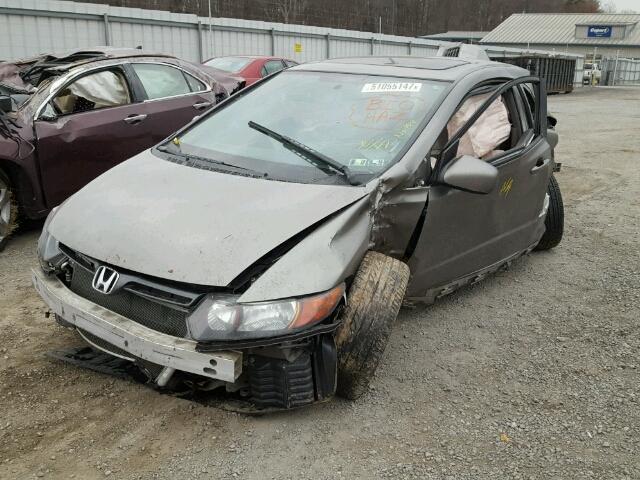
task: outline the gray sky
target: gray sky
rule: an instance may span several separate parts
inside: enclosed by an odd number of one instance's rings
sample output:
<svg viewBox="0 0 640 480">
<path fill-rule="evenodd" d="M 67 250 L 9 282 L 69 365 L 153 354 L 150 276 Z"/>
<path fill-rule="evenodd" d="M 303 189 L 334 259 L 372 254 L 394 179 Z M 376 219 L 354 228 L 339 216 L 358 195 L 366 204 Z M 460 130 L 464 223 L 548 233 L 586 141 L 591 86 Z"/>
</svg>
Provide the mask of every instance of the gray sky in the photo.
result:
<svg viewBox="0 0 640 480">
<path fill-rule="evenodd" d="M 615 5 L 618 11 L 623 10 L 634 10 L 640 13 L 640 0 L 606 0 L 600 3 L 604 4 L 611 3 Z"/>
</svg>

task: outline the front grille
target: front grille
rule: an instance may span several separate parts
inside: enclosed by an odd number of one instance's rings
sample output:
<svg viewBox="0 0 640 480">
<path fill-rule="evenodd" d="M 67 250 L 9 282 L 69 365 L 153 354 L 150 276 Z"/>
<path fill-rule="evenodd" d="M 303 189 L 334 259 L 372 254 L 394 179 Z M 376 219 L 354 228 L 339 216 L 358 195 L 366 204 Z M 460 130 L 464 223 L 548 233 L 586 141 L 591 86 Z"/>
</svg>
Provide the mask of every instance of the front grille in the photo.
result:
<svg viewBox="0 0 640 480">
<path fill-rule="evenodd" d="M 131 354 L 102 339 L 83 329 L 77 328 L 78 333 L 88 342 L 94 346 L 109 353 L 131 360 L 133 359 Z"/>
<path fill-rule="evenodd" d="M 107 295 L 101 293 L 92 288 L 93 273 L 77 265 L 74 269 L 70 288 L 73 292 L 86 299 L 140 324 L 156 331 L 177 337 L 186 337 L 187 333 L 186 319 L 187 313 L 144 298 L 122 289 Z"/>
</svg>

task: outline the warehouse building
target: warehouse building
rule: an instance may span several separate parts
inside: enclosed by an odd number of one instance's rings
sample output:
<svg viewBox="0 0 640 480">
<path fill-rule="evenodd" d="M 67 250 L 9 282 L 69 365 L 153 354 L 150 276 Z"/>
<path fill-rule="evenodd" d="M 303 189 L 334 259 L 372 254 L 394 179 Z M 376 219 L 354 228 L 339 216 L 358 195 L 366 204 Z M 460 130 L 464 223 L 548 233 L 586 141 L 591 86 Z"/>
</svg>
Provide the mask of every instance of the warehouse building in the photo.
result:
<svg viewBox="0 0 640 480">
<path fill-rule="evenodd" d="M 640 59 L 640 14 L 525 14 L 513 14 L 482 39 L 481 44 L 497 45 L 518 48 L 527 48 L 585 55 L 588 60 L 596 59 L 622 57 Z"/>
</svg>

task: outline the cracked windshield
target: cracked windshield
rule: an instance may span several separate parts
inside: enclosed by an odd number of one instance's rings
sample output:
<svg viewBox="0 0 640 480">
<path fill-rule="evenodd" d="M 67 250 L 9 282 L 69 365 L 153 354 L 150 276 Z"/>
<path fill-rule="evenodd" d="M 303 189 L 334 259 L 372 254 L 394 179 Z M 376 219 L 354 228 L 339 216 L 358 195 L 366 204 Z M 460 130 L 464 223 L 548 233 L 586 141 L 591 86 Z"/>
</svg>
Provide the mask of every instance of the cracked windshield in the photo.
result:
<svg viewBox="0 0 640 480">
<path fill-rule="evenodd" d="M 446 87 L 447 83 L 417 79 L 314 72 L 288 71 L 267 81 L 259 88 L 232 102 L 174 140 L 172 150 L 226 168 L 230 166 L 267 178 L 308 183 L 363 183 L 384 171 L 392 164 L 413 136 Z"/>
</svg>

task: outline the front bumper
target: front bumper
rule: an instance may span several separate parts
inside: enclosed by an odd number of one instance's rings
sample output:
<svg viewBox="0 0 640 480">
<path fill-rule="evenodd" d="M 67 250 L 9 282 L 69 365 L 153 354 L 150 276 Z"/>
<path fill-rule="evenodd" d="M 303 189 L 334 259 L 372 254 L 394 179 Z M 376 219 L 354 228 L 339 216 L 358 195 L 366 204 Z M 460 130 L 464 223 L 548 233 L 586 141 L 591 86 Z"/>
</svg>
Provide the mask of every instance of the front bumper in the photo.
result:
<svg viewBox="0 0 640 480">
<path fill-rule="evenodd" d="M 67 288 L 60 280 L 53 276 L 48 276 L 40 270 L 32 268 L 32 280 L 35 288 L 51 310 L 67 322 L 138 358 L 160 365 L 206 377 L 234 383 L 242 372 L 242 353 L 229 350 L 210 353 L 196 351 L 197 342 L 187 339 L 170 336 L 145 327 L 125 317 L 104 308 L 76 294 Z"/>
</svg>

